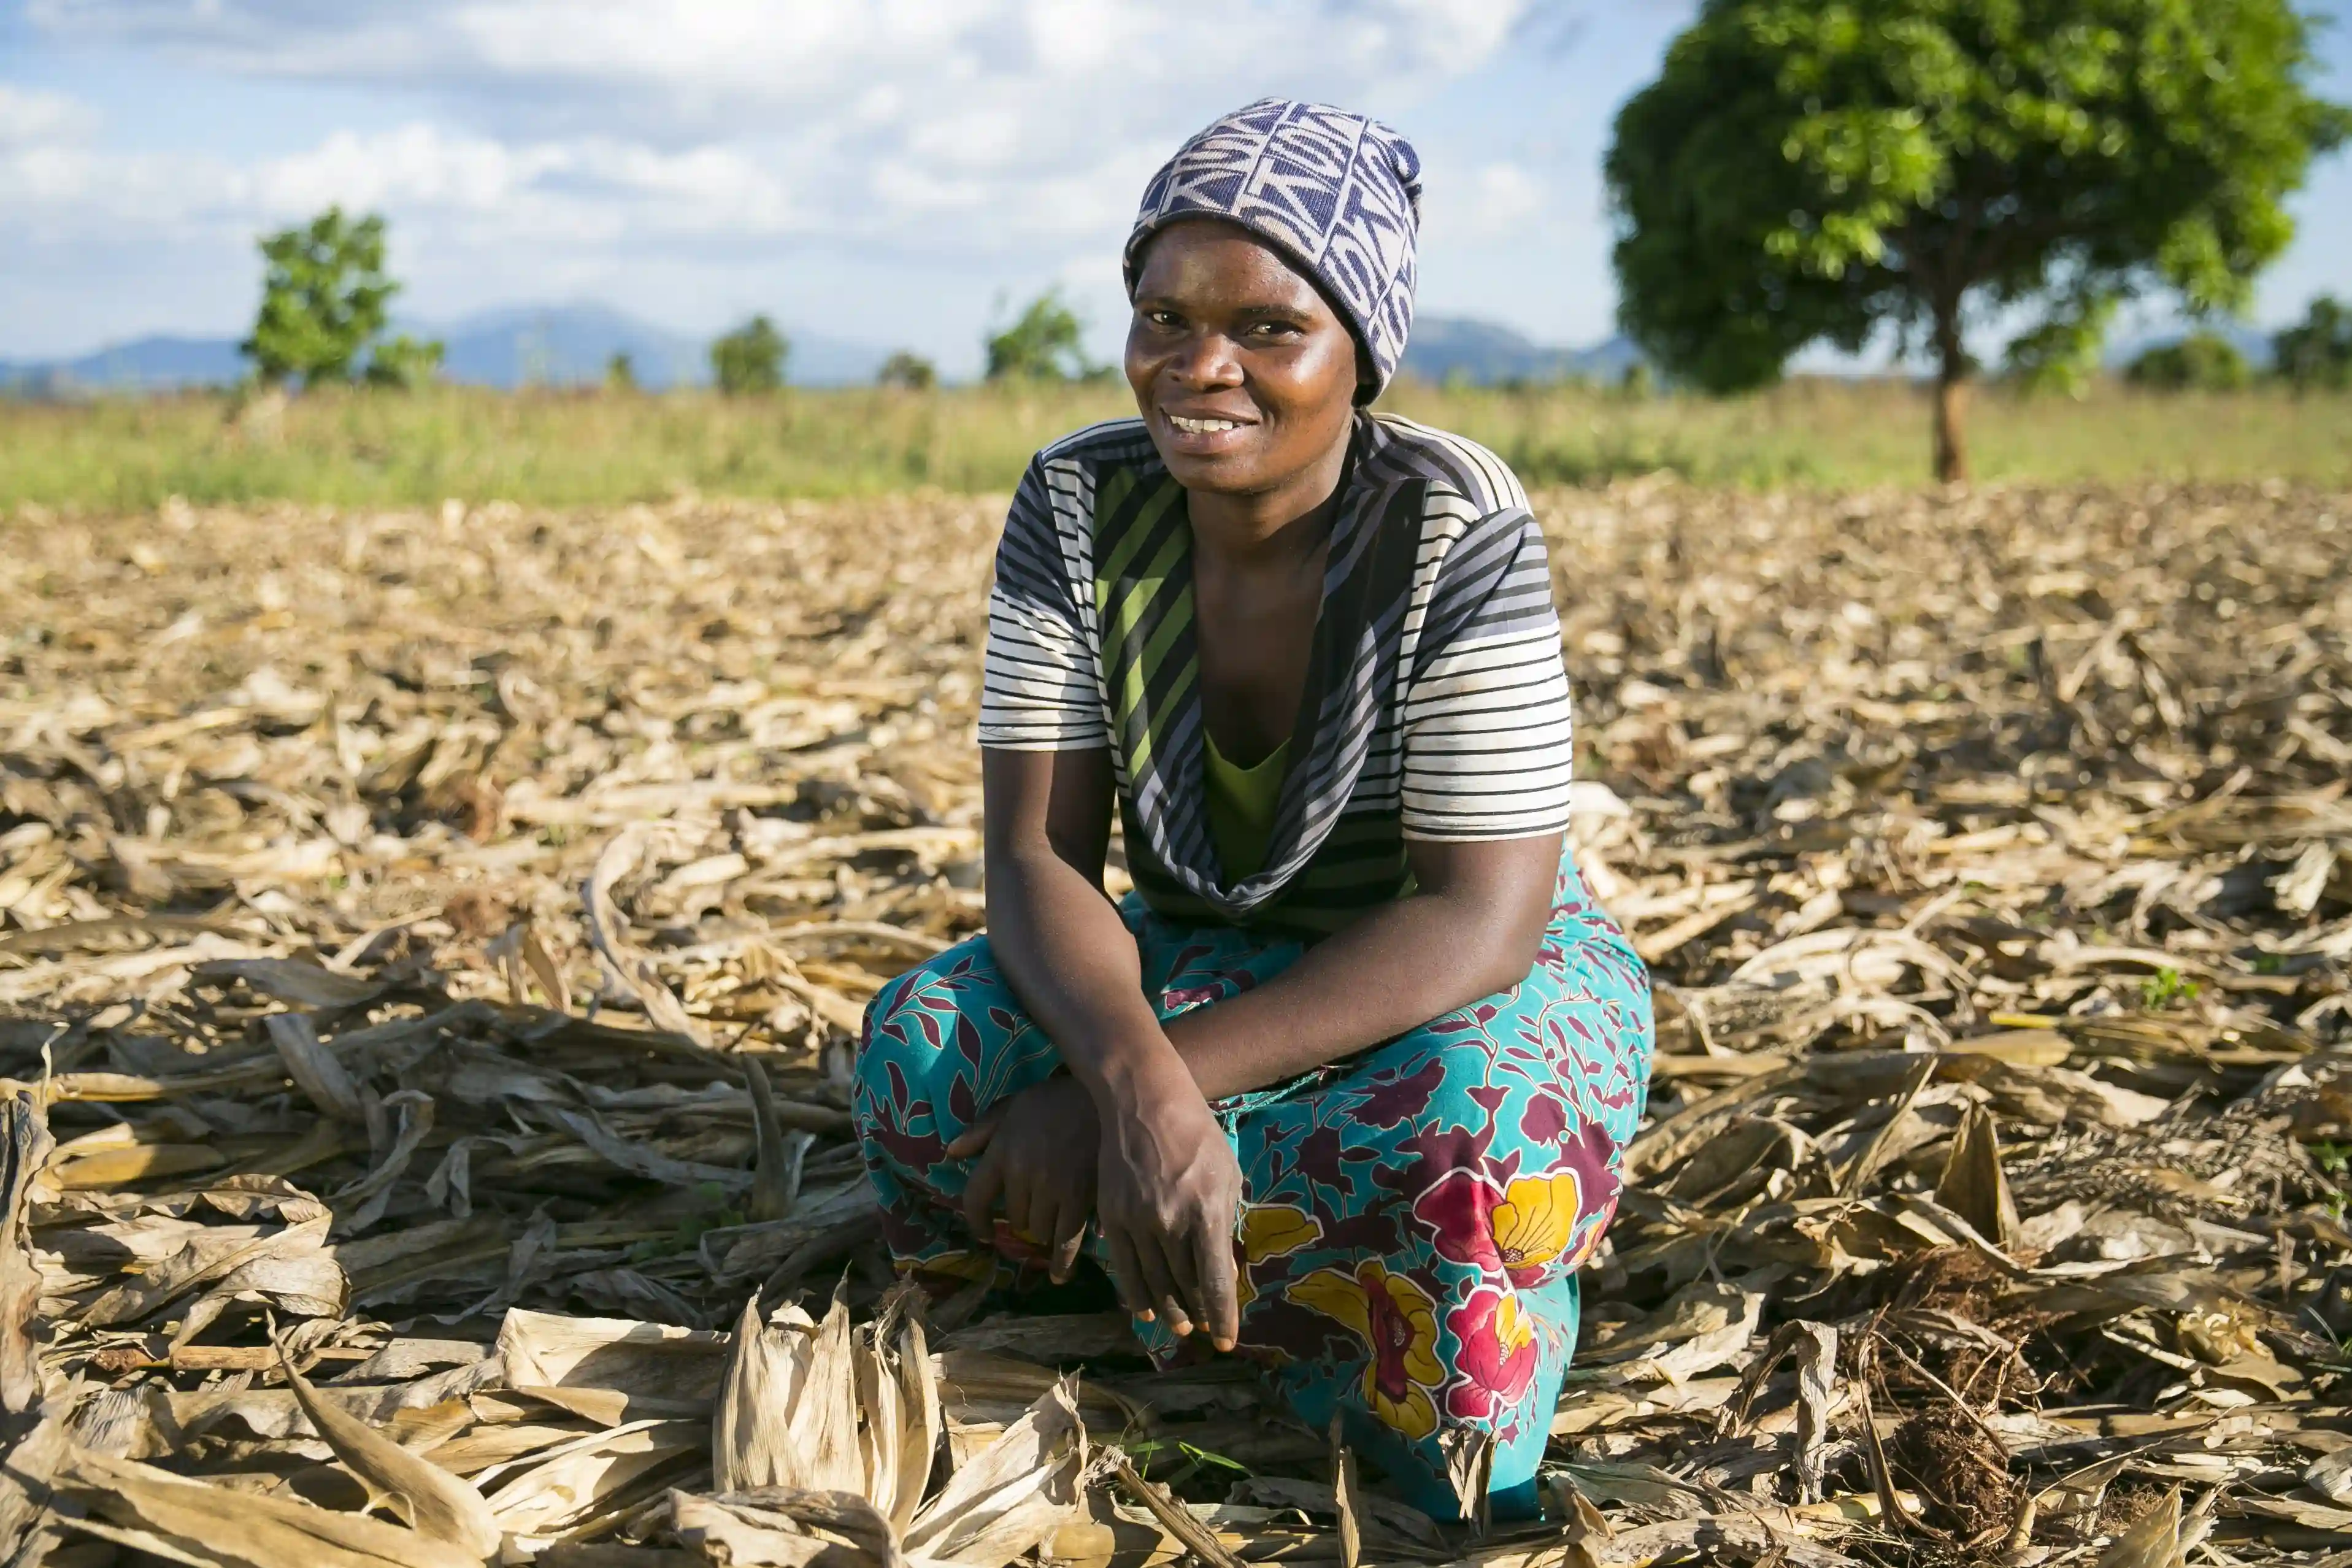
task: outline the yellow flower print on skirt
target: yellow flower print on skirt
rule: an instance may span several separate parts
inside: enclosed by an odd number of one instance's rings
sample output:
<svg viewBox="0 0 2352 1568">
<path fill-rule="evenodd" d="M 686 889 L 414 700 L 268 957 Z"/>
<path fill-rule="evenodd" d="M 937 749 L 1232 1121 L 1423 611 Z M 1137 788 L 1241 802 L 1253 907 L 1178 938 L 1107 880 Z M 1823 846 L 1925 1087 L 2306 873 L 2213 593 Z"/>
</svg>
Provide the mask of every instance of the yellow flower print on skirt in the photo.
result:
<svg viewBox="0 0 2352 1568">
<path fill-rule="evenodd" d="M 1434 1434 L 1438 1416 L 1432 1391 L 1445 1380 L 1445 1370 L 1433 1353 L 1437 1339 L 1436 1308 L 1429 1294 L 1407 1277 L 1392 1274 L 1376 1258 L 1360 1263 L 1353 1277 L 1334 1268 L 1318 1269 L 1289 1284 L 1288 1299 L 1339 1321 L 1364 1341 L 1370 1352 L 1362 1381 L 1364 1403 L 1376 1417 L 1411 1440 Z"/>
<path fill-rule="evenodd" d="M 1245 1311 L 1257 1297 L 1255 1279 L 1262 1266 L 1308 1247 L 1321 1239 L 1321 1225 L 1313 1215 L 1289 1205 L 1269 1204 L 1245 1206 L 1237 1229 L 1243 1265 L 1237 1279 L 1238 1305 Z"/>
</svg>

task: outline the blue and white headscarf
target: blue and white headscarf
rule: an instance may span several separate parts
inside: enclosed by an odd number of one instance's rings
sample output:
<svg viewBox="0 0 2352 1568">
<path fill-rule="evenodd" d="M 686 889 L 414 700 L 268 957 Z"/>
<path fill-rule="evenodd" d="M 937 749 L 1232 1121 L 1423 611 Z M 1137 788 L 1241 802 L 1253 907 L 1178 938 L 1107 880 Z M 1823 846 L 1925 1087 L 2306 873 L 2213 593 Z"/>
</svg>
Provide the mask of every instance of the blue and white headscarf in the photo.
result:
<svg viewBox="0 0 2352 1568">
<path fill-rule="evenodd" d="M 1330 106 L 1267 98 L 1221 118 L 1190 139 L 1150 181 L 1126 247 L 1123 271 L 1132 294 L 1149 238 L 1167 224 L 1185 217 L 1212 216 L 1233 222 L 1286 253 L 1319 285 L 1350 327 L 1364 351 L 1374 378 L 1360 395 L 1367 401 L 1391 379 L 1404 349 L 1413 311 L 1421 163 L 1415 150 L 1399 133 L 1377 121 Z"/>
</svg>

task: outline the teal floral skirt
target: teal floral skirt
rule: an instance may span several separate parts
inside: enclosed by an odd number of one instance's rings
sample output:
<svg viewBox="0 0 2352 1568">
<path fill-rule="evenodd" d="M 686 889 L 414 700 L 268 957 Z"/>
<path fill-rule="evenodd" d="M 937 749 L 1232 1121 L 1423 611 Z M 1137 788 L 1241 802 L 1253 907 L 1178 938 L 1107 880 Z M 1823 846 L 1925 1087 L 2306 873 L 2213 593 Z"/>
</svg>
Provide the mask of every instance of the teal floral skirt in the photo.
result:
<svg viewBox="0 0 2352 1568">
<path fill-rule="evenodd" d="M 1265 1366 L 1293 1410 L 1318 1432 L 1340 1412 L 1352 1442 L 1382 1467 L 1400 1493 L 1443 1521 L 1486 1490 L 1505 1513 L 1527 1508 L 1580 1321 L 1577 1270 L 1597 1247 L 1617 1206 L 1620 1157 L 1642 1114 L 1654 1045 L 1651 994 L 1644 966 L 1564 858 L 1539 960 L 1522 983 L 1293 1082 L 1217 1103 L 1244 1179 L 1236 1240 L 1243 1304 L 1239 1352 Z M 891 981 L 866 1011 L 853 1108 L 891 1248 L 901 1267 L 942 1285 L 987 1278 L 1015 1286 L 1043 1266 L 1043 1247 L 1000 1223 L 984 1247 L 971 1235 L 957 1206 L 969 1167 L 943 1149 L 1002 1100 L 1050 1076 L 1061 1063 L 979 936 Z M 1121 911 L 1139 945 L 1146 985 L 1163 1018 L 1214 1004 L 1277 976 L 1304 951 L 1296 942 L 1161 920 L 1130 895 Z M 1158 1361 L 1207 1352 L 1139 1320 L 1138 1341 Z"/>
</svg>

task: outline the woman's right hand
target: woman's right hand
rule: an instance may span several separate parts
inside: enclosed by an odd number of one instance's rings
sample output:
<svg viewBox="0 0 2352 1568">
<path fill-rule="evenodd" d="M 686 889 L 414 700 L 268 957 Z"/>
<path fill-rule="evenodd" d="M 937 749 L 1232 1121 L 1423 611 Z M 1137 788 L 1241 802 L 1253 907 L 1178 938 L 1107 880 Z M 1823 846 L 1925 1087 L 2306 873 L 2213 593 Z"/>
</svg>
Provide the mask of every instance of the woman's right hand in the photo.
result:
<svg viewBox="0 0 2352 1568">
<path fill-rule="evenodd" d="M 1225 1133 L 1175 1051 L 1162 1041 L 1100 1108 L 1102 1126 L 1096 1205 L 1117 1283 L 1127 1307 L 1140 1316 L 1160 1319 L 1180 1336 L 1202 1329 L 1221 1351 L 1234 1348 L 1240 1328 L 1234 1238 L 1243 1190 L 1241 1171 Z"/>
</svg>

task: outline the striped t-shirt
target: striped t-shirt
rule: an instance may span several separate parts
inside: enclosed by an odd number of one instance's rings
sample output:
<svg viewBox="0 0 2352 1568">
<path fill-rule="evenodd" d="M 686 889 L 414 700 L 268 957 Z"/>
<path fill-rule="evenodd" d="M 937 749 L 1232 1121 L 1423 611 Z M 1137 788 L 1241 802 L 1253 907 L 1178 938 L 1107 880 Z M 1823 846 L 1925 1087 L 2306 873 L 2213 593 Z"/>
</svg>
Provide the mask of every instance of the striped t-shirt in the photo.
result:
<svg viewBox="0 0 2352 1568">
<path fill-rule="evenodd" d="M 1064 437 L 1034 459 L 1011 506 L 992 591 L 980 742 L 1003 750 L 1109 749 L 1115 766 L 1129 869 L 1149 904 L 1166 915 L 1325 934 L 1369 906 L 1409 891 L 1405 839 L 1499 840 L 1553 834 L 1568 825 L 1572 756 L 1570 707 L 1544 543 L 1517 479 L 1501 461 L 1475 443 L 1391 416 L 1360 415 L 1332 531 L 1321 606 L 1274 832 L 1260 870 L 1227 885 L 1207 826 L 1186 506 L 1139 419 L 1105 423 Z"/>
</svg>

